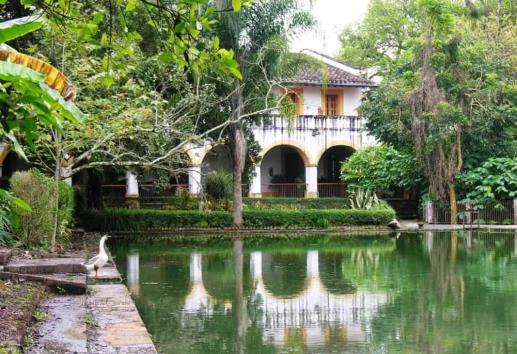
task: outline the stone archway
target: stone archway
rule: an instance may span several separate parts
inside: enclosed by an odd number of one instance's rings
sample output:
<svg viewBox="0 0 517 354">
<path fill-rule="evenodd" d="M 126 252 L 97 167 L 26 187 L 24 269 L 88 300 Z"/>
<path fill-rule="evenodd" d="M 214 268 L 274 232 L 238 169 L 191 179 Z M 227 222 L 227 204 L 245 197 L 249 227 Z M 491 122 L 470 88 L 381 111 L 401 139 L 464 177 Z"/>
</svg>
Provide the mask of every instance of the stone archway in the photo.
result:
<svg viewBox="0 0 517 354">
<path fill-rule="evenodd" d="M 341 180 L 341 166 L 342 162 L 347 160 L 355 151 L 355 149 L 347 145 L 333 145 L 322 152 L 318 161 L 317 173 L 318 179 L 318 193 L 320 197 L 344 197 L 346 194 L 346 185 Z"/>
<path fill-rule="evenodd" d="M 261 184 L 262 196 L 287 197 L 304 197 L 306 190 L 306 183 L 305 168 L 308 162 L 307 155 L 298 147 L 290 145 L 277 145 L 263 152 L 263 156 L 260 168 L 261 180 Z"/>
</svg>

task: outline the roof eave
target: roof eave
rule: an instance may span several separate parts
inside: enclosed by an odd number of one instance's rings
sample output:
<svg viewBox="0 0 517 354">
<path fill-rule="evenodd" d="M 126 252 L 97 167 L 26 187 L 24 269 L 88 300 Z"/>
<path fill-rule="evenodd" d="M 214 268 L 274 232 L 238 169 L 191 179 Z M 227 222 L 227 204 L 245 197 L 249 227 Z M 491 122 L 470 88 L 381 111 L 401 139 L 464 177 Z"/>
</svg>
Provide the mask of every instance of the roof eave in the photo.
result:
<svg viewBox="0 0 517 354">
<path fill-rule="evenodd" d="M 378 87 L 378 85 L 374 83 L 350 83 L 328 82 L 314 81 L 302 80 L 295 80 L 291 81 L 282 81 L 283 84 L 290 85 L 297 85 L 316 86 L 339 87 Z"/>
</svg>

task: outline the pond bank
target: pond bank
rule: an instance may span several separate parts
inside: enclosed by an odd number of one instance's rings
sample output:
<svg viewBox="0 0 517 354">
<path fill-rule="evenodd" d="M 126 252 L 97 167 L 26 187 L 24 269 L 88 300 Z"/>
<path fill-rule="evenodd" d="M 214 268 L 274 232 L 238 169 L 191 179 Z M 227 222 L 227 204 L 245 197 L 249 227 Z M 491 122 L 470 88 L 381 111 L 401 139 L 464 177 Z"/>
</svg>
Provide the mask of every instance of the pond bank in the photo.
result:
<svg viewBox="0 0 517 354">
<path fill-rule="evenodd" d="M 23 352 L 38 353 L 71 353 L 156 353 L 153 343 L 126 287 L 121 283 L 121 277 L 115 264 L 109 264 L 100 270 L 97 279 L 94 273 L 84 274 L 83 258 L 56 257 L 58 258 L 12 259 L 0 273 L 9 280 L 0 280 L 0 319 L 0 353 L 18 353 L 23 348 Z M 94 247 L 84 244 L 85 252 Z M 89 234 L 84 239 L 99 237 Z M 73 280 L 74 288 L 67 287 Z M 48 296 L 42 296 L 46 288 Z M 33 320 L 37 320 L 33 325 L 29 326 Z"/>
</svg>

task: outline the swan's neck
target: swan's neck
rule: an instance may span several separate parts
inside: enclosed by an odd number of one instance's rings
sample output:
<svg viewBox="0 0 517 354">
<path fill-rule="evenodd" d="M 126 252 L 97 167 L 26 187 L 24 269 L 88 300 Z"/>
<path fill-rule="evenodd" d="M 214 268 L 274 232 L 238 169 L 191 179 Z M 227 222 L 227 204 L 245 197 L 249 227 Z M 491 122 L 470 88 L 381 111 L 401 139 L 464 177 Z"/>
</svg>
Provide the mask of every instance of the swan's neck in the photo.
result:
<svg viewBox="0 0 517 354">
<path fill-rule="evenodd" d="M 99 246 L 99 252 L 100 254 L 104 253 L 104 254 L 106 253 L 105 246 L 105 239 L 102 239 Z"/>
</svg>

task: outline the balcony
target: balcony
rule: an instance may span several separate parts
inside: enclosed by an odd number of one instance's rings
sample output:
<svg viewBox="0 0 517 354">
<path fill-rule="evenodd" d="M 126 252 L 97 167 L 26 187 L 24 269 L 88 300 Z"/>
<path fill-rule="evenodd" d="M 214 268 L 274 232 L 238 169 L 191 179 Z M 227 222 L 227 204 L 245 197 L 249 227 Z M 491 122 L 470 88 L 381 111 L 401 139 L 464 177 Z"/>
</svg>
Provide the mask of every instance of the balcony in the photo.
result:
<svg viewBox="0 0 517 354">
<path fill-rule="evenodd" d="M 256 124 L 256 128 L 267 131 L 268 130 L 293 131 L 310 131 L 314 132 L 329 131 L 336 131 L 359 132 L 363 130 L 365 123 L 365 118 L 358 116 L 350 116 L 306 115 L 300 115 L 291 120 L 281 115 L 269 115 L 264 117 Z"/>
</svg>

